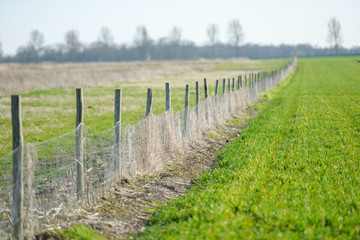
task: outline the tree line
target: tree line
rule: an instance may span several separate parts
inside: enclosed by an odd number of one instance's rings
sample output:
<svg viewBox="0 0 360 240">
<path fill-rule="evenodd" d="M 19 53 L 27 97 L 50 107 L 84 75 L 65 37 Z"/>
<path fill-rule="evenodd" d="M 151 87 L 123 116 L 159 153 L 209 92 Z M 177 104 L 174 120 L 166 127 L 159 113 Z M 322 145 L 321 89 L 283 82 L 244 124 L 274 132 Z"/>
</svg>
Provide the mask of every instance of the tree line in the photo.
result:
<svg viewBox="0 0 360 240">
<path fill-rule="evenodd" d="M 146 27 L 138 25 L 132 45 L 120 44 L 116 44 L 110 29 L 107 27 L 101 27 L 97 40 L 87 45 L 81 43 L 80 38 L 80 33 L 76 30 L 70 30 L 65 33 L 63 43 L 52 45 L 45 45 L 45 39 L 44 34 L 37 30 L 31 31 L 27 45 L 19 47 L 15 55 L 11 56 L 3 56 L 0 43 L 0 61 L 5 62 L 19 62 L 24 63 L 48 61 L 61 62 L 115 61 L 154 60 L 167 60 L 182 59 L 187 60 L 203 58 L 222 58 L 245 57 L 254 59 L 263 58 L 274 58 L 316 56 L 343 55 L 353 55 L 360 54 L 360 47 L 346 48 L 341 46 L 342 41 L 341 28 L 340 22 L 334 17 L 329 20 L 328 25 L 328 37 L 329 47 L 323 48 L 315 47 L 309 44 L 304 44 L 292 45 L 286 44 L 276 45 L 242 44 L 244 37 L 242 26 L 237 18 L 229 21 L 227 30 L 228 42 L 224 43 L 219 41 L 219 26 L 213 23 L 208 26 L 206 31 L 208 42 L 205 46 L 197 46 L 193 41 L 182 38 L 182 31 L 180 27 L 175 26 L 170 30 L 169 35 L 156 40 L 152 39 Z"/>
</svg>

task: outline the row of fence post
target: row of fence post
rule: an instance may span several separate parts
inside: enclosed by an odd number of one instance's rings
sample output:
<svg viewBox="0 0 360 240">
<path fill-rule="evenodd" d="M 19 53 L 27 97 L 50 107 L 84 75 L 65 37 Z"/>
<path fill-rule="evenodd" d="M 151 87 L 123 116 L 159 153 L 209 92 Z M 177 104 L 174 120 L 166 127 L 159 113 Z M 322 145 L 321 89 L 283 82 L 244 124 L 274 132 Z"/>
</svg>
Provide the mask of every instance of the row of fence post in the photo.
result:
<svg viewBox="0 0 360 240">
<path fill-rule="evenodd" d="M 14 239 L 23 239 L 22 215 L 23 203 L 23 172 L 22 168 L 23 164 L 23 139 L 21 117 L 21 97 L 18 95 L 11 95 L 12 124 L 13 140 L 13 184 L 12 223 L 12 230 Z M 83 117 L 84 105 L 82 88 L 76 89 L 76 128 L 75 133 L 76 187 L 77 198 L 80 203 L 84 195 L 84 176 L 85 172 L 84 151 L 84 124 Z M 114 123 L 115 127 L 114 142 L 114 153 L 115 159 L 114 163 L 115 177 L 120 173 L 120 161 L 121 117 L 121 89 L 115 89 L 114 114 Z M 256 74 L 249 74 L 249 81 L 245 75 L 243 84 L 242 76 L 238 76 L 237 89 L 245 87 L 250 87 L 262 77 L 267 76 L 267 73 L 258 73 L 256 78 Z M 185 90 L 184 126 L 183 133 L 183 137 L 186 133 L 187 123 L 187 117 L 189 105 L 189 85 L 186 85 Z M 170 85 L 167 81 L 165 84 L 166 99 L 165 110 L 167 111 L 171 109 L 171 94 Z M 152 88 L 147 88 L 146 117 L 152 112 Z M 196 89 L 196 112 L 198 115 L 198 106 L 200 102 L 199 84 L 196 80 L 195 90 Z M 228 93 L 235 90 L 235 78 L 232 78 L 232 84 L 230 77 L 228 80 Z M 204 99 L 206 100 L 209 96 L 208 86 L 206 77 L 204 79 Z M 219 80 L 216 80 L 215 93 L 215 99 L 218 100 Z M 224 95 L 226 90 L 226 78 L 223 79 L 222 95 Z"/>
</svg>

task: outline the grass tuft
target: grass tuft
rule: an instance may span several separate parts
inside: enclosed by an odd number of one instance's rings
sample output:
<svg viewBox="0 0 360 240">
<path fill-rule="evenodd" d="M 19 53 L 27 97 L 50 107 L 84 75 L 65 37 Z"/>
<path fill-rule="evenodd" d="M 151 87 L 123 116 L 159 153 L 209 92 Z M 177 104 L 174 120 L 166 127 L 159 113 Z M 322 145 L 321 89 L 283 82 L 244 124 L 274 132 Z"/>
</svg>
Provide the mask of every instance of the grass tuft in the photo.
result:
<svg viewBox="0 0 360 240">
<path fill-rule="evenodd" d="M 85 226 L 81 224 L 68 229 L 64 232 L 60 232 L 58 233 L 61 238 L 61 239 L 82 240 L 104 240 L 108 239 L 106 237 L 101 235 L 90 228 Z"/>
</svg>

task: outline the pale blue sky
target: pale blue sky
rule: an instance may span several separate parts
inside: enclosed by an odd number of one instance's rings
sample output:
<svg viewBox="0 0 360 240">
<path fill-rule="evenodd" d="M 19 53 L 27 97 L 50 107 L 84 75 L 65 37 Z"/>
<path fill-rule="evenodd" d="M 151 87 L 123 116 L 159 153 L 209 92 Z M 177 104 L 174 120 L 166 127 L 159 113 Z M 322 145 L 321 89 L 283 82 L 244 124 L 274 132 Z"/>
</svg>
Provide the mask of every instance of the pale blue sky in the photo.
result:
<svg viewBox="0 0 360 240">
<path fill-rule="evenodd" d="M 108 26 L 113 34 L 116 43 L 124 43 L 131 44 L 134 38 L 136 26 L 145 24 L 151 37 L 155 39 L 168 35 L 174 25 L 181 27 L 183 38 L 191 40 L 200 45 L 207 43 L 206 27 L 211 23 L 217 23 L 220 29 L 220 40 L 223 42 L 227 41 L 227 26 L 229 20 L 236 18 L 242 23 L 245 36 L 244 43 L 275 44 L 285 43 L 290 44 L 309 43 L 315 46 L 327 46 L 327 21 L 335 15 L 341 24 L 345 47 L 360 46 L 360 0 L 117 0 L 0 0 L 0 41 L 5 54 L 14 54 L 17 48 L 27 44 L 30 31 L 36 28 L 45 35 L 45 44 L 52 44 L 64 42 L 64 35 L 67 30 L 74 29 L 79 31 L 81 42 L 86 44 L 95 41 L 102 26 Z"/>
</svg>

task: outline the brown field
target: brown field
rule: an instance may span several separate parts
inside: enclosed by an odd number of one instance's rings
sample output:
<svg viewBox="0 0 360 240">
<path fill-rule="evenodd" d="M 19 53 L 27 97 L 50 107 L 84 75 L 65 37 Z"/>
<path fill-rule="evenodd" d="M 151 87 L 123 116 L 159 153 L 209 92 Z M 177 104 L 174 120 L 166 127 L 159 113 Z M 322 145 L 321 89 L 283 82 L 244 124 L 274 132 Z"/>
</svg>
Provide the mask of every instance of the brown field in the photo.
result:
<svg viewBox="0 0 360 240">
<path fill-rule="evenodd" d="M 14 63 L 4 64 L 0 64 L 0 96 L 27 92 L 33 90 L 55 88 L 70 88 L 92 86 L 100 85 L 105 83 L 114 82 L 130 82 L 172 75 L 198 72 L 211 67 L 224 60 L 209 61 L 207 60 L 201 60 L 196 62 L 184 61 L 162 61 L 140 62 L 117 62 L 77 63 L 54 63 L 48 62 L 37 64 L 18 64 Z"/>
</svg>

